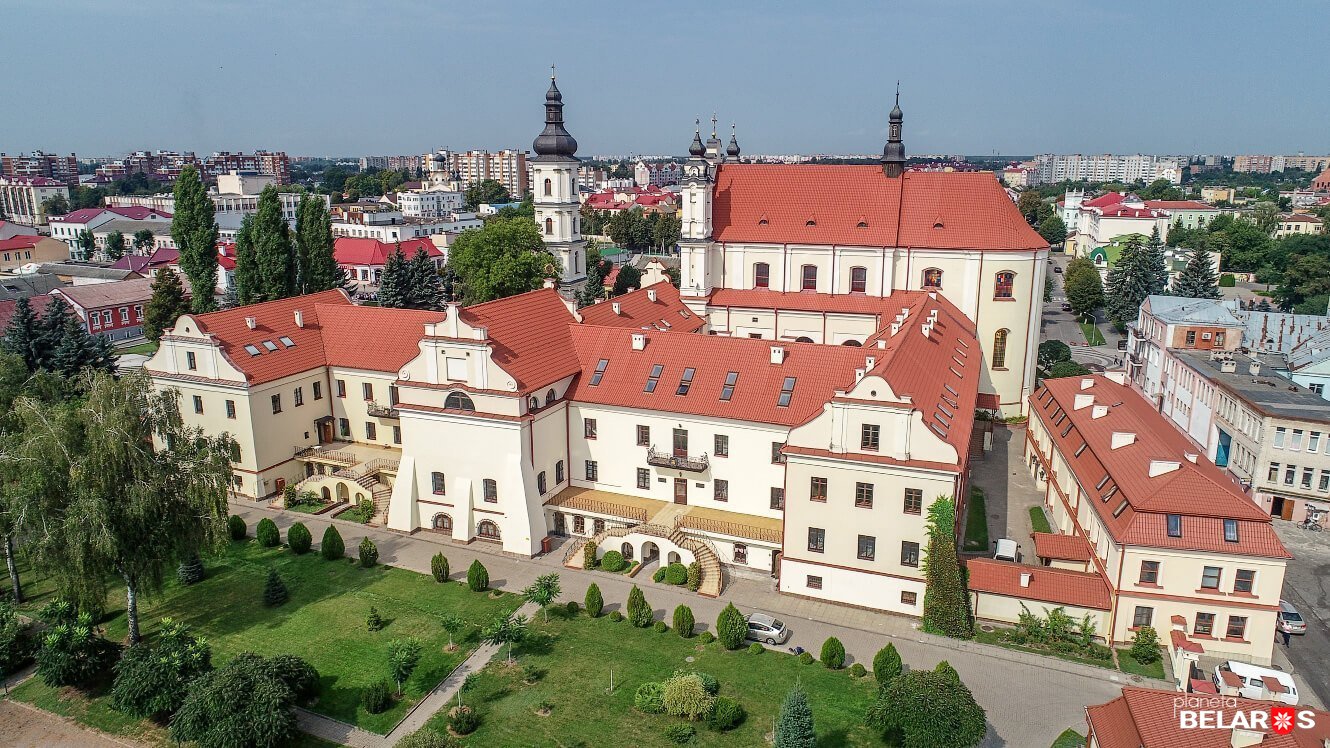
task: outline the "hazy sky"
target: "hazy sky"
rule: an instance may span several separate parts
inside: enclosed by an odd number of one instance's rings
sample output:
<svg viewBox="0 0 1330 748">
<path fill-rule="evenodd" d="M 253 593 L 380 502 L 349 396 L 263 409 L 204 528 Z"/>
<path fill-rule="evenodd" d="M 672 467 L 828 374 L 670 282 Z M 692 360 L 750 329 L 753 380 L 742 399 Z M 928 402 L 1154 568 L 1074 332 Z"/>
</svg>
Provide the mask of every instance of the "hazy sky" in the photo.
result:
<svg viewBox="0 0 1330 748">
<path fill-rule="evenodd" d="M 1157 153 L 1330 152 L 1330 68 L 1314 60 L 1324 54 L 1330 3 L 1301 2 L 1275 8 L 1252 2 L 1109 2 L 950 0 L 908 3 L 802 0 L 798 2 L 573 2 L 392 0 L 252 3 L 221 0 L 0 0 L 0 47 L 7 83 L 0 91 L 0 150 L 119 155 L 135 149 L 284 150 L 291 154 L 416 154 L 435 148 L 528 148 L 540 128 L 549 63 L 557 62 L 569 129 L 580 142 L 579 154 L 686 152 L 695 116 L 735 120 L 746 153 L 880 152 L 895 81 L 901 79 L 907 150 L 912 153 L 1153 152 Z"/>
</svg>

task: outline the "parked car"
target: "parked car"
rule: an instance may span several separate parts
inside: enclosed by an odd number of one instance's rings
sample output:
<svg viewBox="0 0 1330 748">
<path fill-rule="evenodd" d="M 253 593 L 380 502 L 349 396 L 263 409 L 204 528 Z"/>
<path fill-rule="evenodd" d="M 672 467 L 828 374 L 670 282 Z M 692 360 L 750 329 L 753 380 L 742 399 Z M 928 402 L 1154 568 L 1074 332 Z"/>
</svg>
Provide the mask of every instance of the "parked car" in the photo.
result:
<svg viewBox="0 0 1330 748">
<path fill-rule="evenodd" d="M 1298 691 L 1291 675 L 1285 672 L 1231 660 L 1215 666 L 1214 682 L 1221 694 L 1231 694 L 1231 689 L 1236 689 L 1239 696 L 1256 700 L 1278 701 L 1290 705 L 1297 705 L 1299 701 Z"/>
<path fill-rule="evenodd" d="M 1290 603 L 1284 600 L 1280 600 L 1276 626 L 1278 631 L 1299 635 L 1305 634 L 1307 629 L 1305 621 L 1298 610 Z"/>
<path fill-rule="evenodd" d="M 1061 303 L 1061 311 L 1068 312 L 1072 311 L 1072 307 L 1070 303 Z"/>
<path fill-rule="evenodd" d="M 748 639 L 767 643 L 773 645 L 784 643 L 790 637 L 790 632 L 783 622 L 771 616 L 760 613 L 754 613 L 747 616 Z"/>
<path fill-rule="evenodd" d="M 999 540 L 995 541 L 995 550 L 993 558 L 997 560 L 1017 561 L 1019 545 L 1013 540 L 1008 538 L 1004 538 Z"/>
<path fill-rule="evenodd" d="M 1061 266 L 1055 264 L 1054 268 L 1054 272 L 1059 274 L 1063 273 L 1063 270 Z"/>
</svg>

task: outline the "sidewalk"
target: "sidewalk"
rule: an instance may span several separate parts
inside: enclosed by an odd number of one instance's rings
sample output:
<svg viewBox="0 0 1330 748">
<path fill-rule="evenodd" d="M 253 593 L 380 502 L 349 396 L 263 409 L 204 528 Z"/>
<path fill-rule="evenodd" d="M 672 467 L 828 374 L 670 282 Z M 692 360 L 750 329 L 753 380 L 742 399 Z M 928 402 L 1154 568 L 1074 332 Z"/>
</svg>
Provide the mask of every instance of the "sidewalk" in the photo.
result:
<svg viewBox="0 0 1330 748">
<path fill-rule="evenodd" d="M 1123 673 L 982 644 L 939 637 L 922 632 L 914 619 L 775 593 L 773 580 L 735 577 L 718 599 L 708 599 L 678 588 L 604 572 L 568 569 L 562 566 L 563 549 L 557 548 L 545 556 L 526 560 L 505 556 L 483 543 L 461 546 L 425 533 L 409 536 L 339 520 L 275 511 L 250 503 L 231 503 L 232 511 L 244 518 L 251 529 L 261 517 L 270 517 L 283 531 L 295 521 L 303 521 L 317 539 L 329 524 L 337 524 L 348 549 L 355 549 L 361 537 L 370 536 L 380 551 L 380 562 L 428 574 L 432 555 L 442 550 L 454 570 L 464 570 L 477 558 L 487 567 L 493 588 L 514 592 L 531 584 L 538 575 L 558 571 L 564 592 L 562 599 L 581 602 L 592 581 L 600 587 L 607 612 L 622 608 L 634 583 L 642 589 L 657 618 L 669 621 L 677 604 L 691 606 L 700 631 L 711 630 L 720 611 L 731 601 L 745 613 L 760 610 L 781 617 L 793 632 L 787 647 L 801 646 L 817 655 L 825 638 L 836 635 L 846 647 L 847 664 L 857 661 L 870 668 L 873 655 L 891 640 L 909 668 L 931 668 L 944 658 L 957 670 L 989 715 L 990 732 L 986 745 L 1047 746 L 1067 727 L 1084 730 L 1084 707 L 1114 699 L 1126 683 L 1160 686 Z M 1032 714 L 1029 708 L 1037 703 L 1039 710 Z"/>
</svg>

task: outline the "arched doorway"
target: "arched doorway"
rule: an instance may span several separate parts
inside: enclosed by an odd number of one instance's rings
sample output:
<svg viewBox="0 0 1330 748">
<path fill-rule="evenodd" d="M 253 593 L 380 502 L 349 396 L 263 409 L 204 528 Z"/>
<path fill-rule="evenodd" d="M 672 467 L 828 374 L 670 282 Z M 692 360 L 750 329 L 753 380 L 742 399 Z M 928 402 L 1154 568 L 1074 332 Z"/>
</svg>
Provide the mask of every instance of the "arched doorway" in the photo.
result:
<svg viewBox="0 0 1330 748">
<path fill-rule="evenodd" d="M 432 529 L 443 532 L 452 532 L 452 521 L 450 516 L 445 513 L 435 514 L 432 520 Z"/>
<path fill-rule="evenodd" d="M 350 493 L 346 483 L 337 483 L 337 496 L 339 502 L 349 502 L 350 498 Z"/>
<path fill-rule="evenodd" d="M 671 551 L 667 556 L 667 562 L 671 564 L 681 563 L 681 557 L 677 552 Z"/>
<path fill-rule="evenodd" d="M 647 541 L 642 546 L 642 562 L 645 564 L 655 559 L 659 556 L 659 550 L 656 544 L 651 541 Z"/>
<path fill-rule="evenodd" d="M 320 490 L 323 502 L 326 503 L 332 503 L 332 496 L 330 490 L 327 486 L 322 486 Z"/>
<path fill-rule="evenodd" d="M 499 526 L 494 521 L 488 520 L 482 520 L 477 527 L 477 536 L 482 539 L 487 540 L 500 540 L 500 533 Z"/>
<path fill-rule="evenodd" d="M 632 560 L 634 556 L 634 552 L 632 544 L 628 542 L 623 542 L 621 545 L 621 553 L 624 559 L 628 560 Z"/>
</svg>

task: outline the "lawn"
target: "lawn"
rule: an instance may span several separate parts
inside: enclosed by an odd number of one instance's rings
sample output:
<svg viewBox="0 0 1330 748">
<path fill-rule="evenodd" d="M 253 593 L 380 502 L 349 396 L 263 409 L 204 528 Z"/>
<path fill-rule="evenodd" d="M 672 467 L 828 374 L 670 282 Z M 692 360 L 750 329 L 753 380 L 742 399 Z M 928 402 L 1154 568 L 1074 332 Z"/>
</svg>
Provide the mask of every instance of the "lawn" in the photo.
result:
<svg viewBox="0 0 1330 748">
<path fill-rule="evenodd" d="M 477 707 L 482 726 L 462 742 L 469 746 L 595 745 L 668 745 L 662 733 L 667 727 L 685 722 L 679 717 L 642 714 L 633 708 L 634 693 L 643 682 L 666 680 L 677 668 L 695 669 L 715 676 L 720 684 L 719 695 L 737 699 L 747 711 L 747 719 L 734 730 L 722 733 L 697 722 L 696 746 L 764 745 L 785 694 L 798 681 L 808 692 L 821 745 L 852 746 L 882 745 L 863 724 L 863 718 L 875 695 L 877 686 L 871 676 L 856 679 L 845 670 L 831 671 L 816 663 L 805 665 L 789 654 L 768 650 L 754 656 L 745 649 L 727 652 L 716 643 L 703 646 L 697 638 L 683 640 L 672 630 L 663 633 L 631 627 L 627 621 L 613 622 L 606 617 L 591 619 L 583 613 L 571 618 L 552 615 L 548 625 L 537 618 L 532 624 L 533 639 L 516 649 L 517 667 L 506 666 L 501 656 L 493 660 L 463 697 L 465 703 Z M 522 670 L 528 664 L 545 672 L 535 684 L 525 685 Z M 430 720 L 431 729 L 446 730 L 446 710 Z M 554 705 L 549 716 L 536 715 L 542 701 Z M 614 691 L 608 692 L 612 672 Z"/>
<path fill-rule="evenodd" d="M 1126 673 L 1143 677 L 1164 680 L 1165 675 L 1162 657 L 1151 664 L 1141 664 L 1131 656 L 1129 647 L 1118 648 L 1118 660 L 1120 669 Z"/>
<path fill-rule="evenodd" d="M 127 354 L 140 354 L 150 356 L 155 353 L 159 346 L 158 343 L 148 341 L 125 348 L 116 350 L 116 353 L 120 355 Z"/>
<path fill-rule="evenodd" d="M 1029 508 L 1029 514 L 1033 531 L 1043 533 L 1050 533 L 1051 529 L 1045 512 L 1041 506 L 1033 506 Z"/>
<path fill-rule="evenodd" d="M 321 695 L 312 710 L 380 734 L 386 733 L 420 697 L 450 673 L 477 644 L 479 628 L 521 606 L 518 597 L 471 593 L 461 582 L 438 584 L 429 576 L 384 566 L 362 569 L 354 560 L 325 561 L 316 553 L 297 556 L 284 549 L 264 549 L 251 539 L 231 546 L 221 557 L 205 560 L 206 579 L 190 588 L 169 584 L 162 594 L 141 603 L 140 618 L 145 637 L 152 637 L 161 618 L 168 616 L 187 624 L 211 643 L 214 665 L 218 666 L 245 651 L 268 655 L 292 653 L 308 660 L 322 675 Z M 370 715 L 360 705 L 361 689 L 387 675 L 386 654 L 390 641 L 411 636 L 421 639 L 423 652 L 416 674 L 406 684 L 404 698 L 383 714 Z M 123 587 L 110 594 L 104 623 L 109 638 L 121 642 L 126 635 Z M 268 568 L 276 568 L 290 591 L 290 601 L 276 609 L 265 608 L 260 601 Z M 470 625 L 457 638 L 461 648 L 451 653 L 443 651 L 449 640 L 438 619 L 446 612 L 456 613 Z M 52 593 L 42 590 L 43 580 L 29 580 L 30 608 L 38 608 Z M 389 622 L 382 631 L 368 632 L 365 622 L 371 605 Z M 109 709 L 89 707 L 90 719 Z M 346 537 L 348 547 L 360 542 L 358 538 Z"/>
<path fill-rule="evenodd" d="M 991 632 L 980 630 L 976 631 L 974 640 L 982 643 L 995 645 L 1012 650 L 1031 653 L 1060 659 L 1101 668 L 1114 669 L 1111 658 L 1099 659 L 1087 655 L 1082 652 L 1060 652 L 1045 646 L 1033 644 L 1017 644 L 1010 639 L 1012 629 L 998 628 Z"/>
<path fill-rule="evenodd" d="M 308 502 L 297 502 L 284 507 L 286 511 L 309 514 L 317 514 L 332 506 L 319 500 Z"/>
<path fill-rule="evenodd" d="M 1086 736 L 1082 735 L 1074 730 L 1069 728 L 1059 735 L 1050 748 L 1083 748 L 1086 744 Z"/>
<path fill-rule="evenodd" d="M 964 551 L 988 551 L 990 544 L 987 524 L 986 505 L 986 499 L 983 490 L 977 487 L 972 487 L 971 489 L 965 528 Z"/>
<path fill-rule="evenodd" d="M 1106 340 L 1095 324 L 1093 323 L 1080 322 L 1079 325 L 1089 346 L 1100 346 L 1106 344 Z"/>
</svg>

